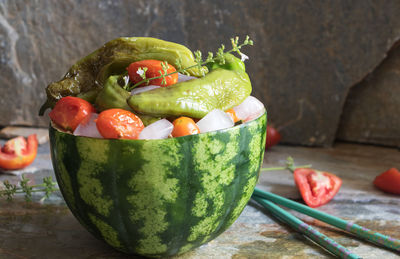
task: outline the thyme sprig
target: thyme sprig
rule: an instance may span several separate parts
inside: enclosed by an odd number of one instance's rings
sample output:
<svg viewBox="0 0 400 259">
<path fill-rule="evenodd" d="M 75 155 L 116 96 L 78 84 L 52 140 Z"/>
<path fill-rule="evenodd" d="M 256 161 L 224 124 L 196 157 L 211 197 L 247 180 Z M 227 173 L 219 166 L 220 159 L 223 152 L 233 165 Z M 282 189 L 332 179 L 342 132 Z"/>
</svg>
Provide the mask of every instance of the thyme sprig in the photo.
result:
<svg viewBox="0 0 400 259">
<path fill-rule="evenodd" d="M 149 69 L 146 67 L 139 67 L 139 68 L 136 73 L 144 80 L 148 79 L 146 77 L 146 71 Z"/>
<path fill-rule="evenodd" d="M 159 72 L 160 76 L 146 78 L 146 72 L 147 68 L 141 68 L 136 72 L 141 76 L 142 80 L 131 86 L 126 90 L 130 91 L 136 87 L 143 84 L 148 84 L 151 80 L 158 79 L 162 78 L 162 85 L 166 85 L 166 77 L 174 74 L 179 73 L 188 74 L 187 70 L 197 67 L 201 72 L 203 77 L 205 75 L 204 71 L 201 67 L 207 64 L 216 62 L 220 65 L 225 64 L 225 54 L 234 52 L 240 55 L 242 60 L 249 59 L 246 55 L 241 52 L 241 48 L 248 45 L 253 46 L 253 39 L 252 41 L 248 35 L 242 43 L 239 43 L 239 37 L 236 36 L 235 38 L 231 38 L 231 42 L 232 48 L 226 52 L 224 44 L 221 44 L 221 46 L 217 51 L 215 55 L 211 52 L 208 52 L 207 58 L 203 61 L 203 56 L 201 50 L 196 50 L 194 53 L 194 60 L 196 64 L 188 67 L 183 68 L 181 59 L 176 59 L 176 71 L 168 73 L 168 63 L 165 61 L 161 63 L 162 68 Z"/>
<path fill-rule="evenodd" d="M 284 170 L 288 170 L 292 172 L 293 173 L 295 169 L 302 168 L 311 168 L 312 166 L 311 164 L 303 165 L 296 166 L 294 163 L 294 159 L 293 158 L 289 156 L 287 159 L 284 167 L 275 167 L 265 168 L 261 168 L 260 171 L 271 171 Z"/>
<path fill-rule="evenodd" d="M 42 202 L 46 199 L 49 198 L 52 193 L 59 189 L 55 187 L 57 182 L 53 182 L 52 177 L 47 177 L 43 178 L 43 183 L 35 185 L 28 185 L 30 179 L 22 175 L 21 179 L 19 183 L 19 187 L 15 184 L 11 184 L 7 179 L 3 183 L 5 189 L 0 190 L 0 197 L 6 197 L 7 200 L 10 201 L 13 199 L 16 194 L 24 194 L 25 200 L 28 202 L 32 201 L 32 193 L 39 192 L 44 192 L 44 195 L 40 201 Z"/>
</svg>

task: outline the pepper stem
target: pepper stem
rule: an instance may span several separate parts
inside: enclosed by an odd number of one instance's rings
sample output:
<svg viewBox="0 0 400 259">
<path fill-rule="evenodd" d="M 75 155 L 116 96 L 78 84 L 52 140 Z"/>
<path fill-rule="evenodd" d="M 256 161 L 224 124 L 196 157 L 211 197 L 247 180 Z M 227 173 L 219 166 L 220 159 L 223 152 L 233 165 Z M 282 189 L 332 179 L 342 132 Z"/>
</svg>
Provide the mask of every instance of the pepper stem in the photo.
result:
<svg viewBox="0 0 400 259">
<path fill-rule="evenodd" d="M 312 166 L 311 164 L 296 166 L 294 165 L 294 161 L 292 157 L 288 157 L 286 161 L 286 166 L 282 167 L 275 167 L 265 168 L 261 168 L 260 171 L 271 171 L 284 170 L 288 170 L 292 172 L 293 173 L 295 169 L 302 168 L 311 168 Z"/>
<path fill-rule="evenodd" d="M 302 168 L 310 168 L 313 166 L 310 164 L 306 164 L 308 165 L 303 165 L 291 167 L 275 167 L 261 168 L 260 172 L 261 171 L 272 171 L 285 170 L 294 171 L 295 169 Z"/>
</svg>

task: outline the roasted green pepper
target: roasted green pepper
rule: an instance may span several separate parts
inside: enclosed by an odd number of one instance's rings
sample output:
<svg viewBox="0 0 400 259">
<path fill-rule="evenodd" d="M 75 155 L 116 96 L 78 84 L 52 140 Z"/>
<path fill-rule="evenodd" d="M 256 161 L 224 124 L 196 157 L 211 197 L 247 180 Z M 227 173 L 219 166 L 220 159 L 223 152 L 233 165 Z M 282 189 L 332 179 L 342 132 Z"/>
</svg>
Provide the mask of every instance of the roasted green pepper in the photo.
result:
<svg viewBox="0 0 400 259">
<path fill-rule="evenodd" d="M 141 37 L 132 37 L 130 38 L 119 38 L 111 41 L 73 65 L 63 79 L 57 82 L 52 83 L 46 88 L 47 97 L 47 101 L 41 108 L 39 114 L 42 115 L 47 108 L 53 107 L 58 100 L 65 96 L 86 96 L 87 92 L 90 99 L 94 100 L 96 95 L 101 89 L 106 79 L 111 75 L 123 73 L 128 65 L 132 62 L 147 59 L 153 59 L 165 61 L 172 65 L 177 66 L 178 59 L 183 67 L 189 67 L 195 65 L 193 54 L 189 49 L 182 45 L 153 38 Z M 196 67 L 186 71 L 193 76 L 200 76 L 208 71 L 204 66 L 201 70 Z"/>
<path fill-rule="evenodd" d="M 238 70 L 245 71 L 245 65 L 243 61 L 232 54 L 228 53 L 225 53 L 224 56 L 224 61 L 221 65 L 218 61 L 208 63 L 206 65 L 209 70 L 210 71 L 215 69 L 220 68 L 231 70 Z"/>
<path fill-rule="evenodd" d="M 149 91 L 130 96 L 128 102 L 129 106 L 135 111 L 143 114 L 155 116 L 187 116 L 195 118 L 202 118 L 209 112 L 214 109 L 227 110 L 239 104 L 250 95 L 252 89 L 248 75 L 243 70 L 230 70 L 218 68 L 213 70 L 203 77 L 175 84 L 167 87 L 163 87 Z"/>
<path fill-rule="evenodd" d="M 109 77 L 106 81 L 102 89 L 97 96 L 95 103 L 96 109 L 100 112 L 107 109 L 115 108 L 119 108 L 127 110 L 131 110 L 130 106 L 127 104 L 127 100 L 131 93 L 122 88 L 118 82 L 121 77 L 122 76 L 116 75 Z"/>
<path fill-rule="evenodd" d="M 95 107 L 100 113 L 101 111 L 113 108 L 119 108 L 131 111 L 133 111 L 127 103 L 127 99 L 132 95 L 127 91 L 120 86 L 124 86 L 124 82 L 123 76 L 115 75 L 109 77 L 106 81 L 103 88 L 98 94 L 95 103 Z M 160 117 L 156 117 L 147 115 L 139 114 L 135 115 L 139 116 L 145 126 L 146 126 L 160 119 Z"/>
</svg>

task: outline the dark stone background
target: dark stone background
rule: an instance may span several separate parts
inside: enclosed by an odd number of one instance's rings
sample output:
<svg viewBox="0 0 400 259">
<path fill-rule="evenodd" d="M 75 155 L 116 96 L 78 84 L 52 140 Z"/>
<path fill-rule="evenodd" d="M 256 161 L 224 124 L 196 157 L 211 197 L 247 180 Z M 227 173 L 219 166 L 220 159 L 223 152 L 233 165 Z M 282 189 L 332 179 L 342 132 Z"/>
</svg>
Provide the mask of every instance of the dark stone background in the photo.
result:
<svg viewBox="0 0 400 259">
<path fill-rule="evenodd" d="M 247 69 L 253 83 L 253 94 L 267 105 L 270 123 L 275 125 L 282 133 L 284 143 L 292 144 L 329 146 L 335 141 L 337 132 L 341 140 L 399 146 L 400 132 L 399 108 L 400 104 L 400 78 L 394 71 L 399 71 L 400 55 L 393 54 L 393 66 L 384 66 L 387 53 L 400 37 L 400 1 L 291 1 L 273 0 L 231 1 L 193 0 L 99 1 L 66 0 L 58 1 L 2 0 L 0 7 L 0 125 L 26 125 L 47 126 L 48 119 L 37 117 L 37 111 L 45 99 L 45 88 L 48 83 L 60 79 L 74 62 L 111 39 L 122 36 L 151 36 L 184 44 L 193 50 L 214 51 L 223 43 L 229 47 L 229 37 L 250 35 L 255 40 L 255 46 L 242 50 L 251 58 L 247 62 Z M 382 93 L 381 97 L 373 97 L 378 93 Z M 350 94 L 348 90 L 356 83 Z M 370 75 L 382 63 L 378 70 Z"/>
<path fill-rule="evenodd" d="M 400 51 L 400 47 L 396 46 L 378 68 L 360 83 L 353 87 L 350 91 L 344 107 L 344 112 L 341 119 L 339 130 L 337 134 L 337 138 L 343 140 L 352 141 L 356 140 L 360 142 L 368 143 L 381 144 L 400 147 Z"/>
</svg>

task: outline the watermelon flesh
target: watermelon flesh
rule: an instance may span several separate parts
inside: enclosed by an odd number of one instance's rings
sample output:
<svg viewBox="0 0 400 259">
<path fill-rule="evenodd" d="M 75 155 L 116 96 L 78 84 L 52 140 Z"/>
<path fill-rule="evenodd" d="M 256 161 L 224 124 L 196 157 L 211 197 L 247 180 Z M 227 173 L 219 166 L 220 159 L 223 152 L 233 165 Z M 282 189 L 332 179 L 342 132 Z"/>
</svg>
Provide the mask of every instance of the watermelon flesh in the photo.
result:
<svg viewBox="0 0 400 259">
<path fill-rule="evenodd" d="M 163 257 L 186 252 L 212 240 L 224 231 L 237 219 L 249 200 L 258 179 L 259 171 L 263 158 L 265 143 L 266 113 L 254 120 L 234 127 L 221 130 L 175 138 L 148 140 L 106 139 L 77 136 L 49 127 L 52 161 L 59 186 L 66 202 L 74 215 L 84 227 L 96 237 L 118 250 L 126 253 L 152 257 Z"/>
</svg>

